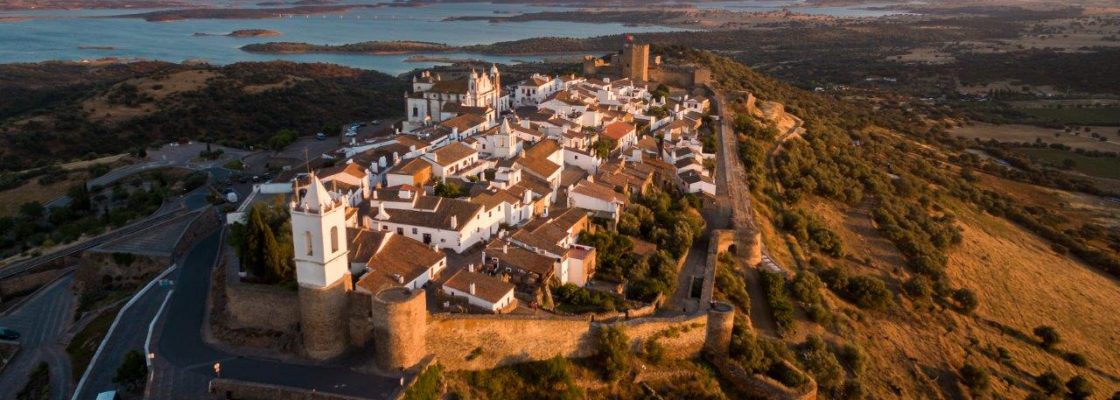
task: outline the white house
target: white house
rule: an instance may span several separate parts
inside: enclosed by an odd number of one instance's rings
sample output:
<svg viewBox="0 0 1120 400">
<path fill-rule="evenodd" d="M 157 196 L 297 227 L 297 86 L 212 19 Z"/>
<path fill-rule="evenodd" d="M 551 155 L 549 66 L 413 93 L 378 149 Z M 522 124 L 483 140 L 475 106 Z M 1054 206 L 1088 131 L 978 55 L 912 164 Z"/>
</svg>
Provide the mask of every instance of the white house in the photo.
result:
<svg viewBox="0 0 1120 400">
<path fill-rule="evenodd" d="M 415 200 L 414 208 L 396 209 L 387 207 L 382 202 L 364 221 L 364 225 L 372 230 L 389 231 L 417 240 L 426 245 L 432 245 L 441 249 L 445 248 L 461 253 L 473 245 L 489 238 L 497 233 L 499 225 L 488 219 L 483 219 L 483 206 L 462 200 L 428 196 L 421 196 Z"/>
<path fill-rule="evenodd" d="M 442 286 L 444 292 L 454 297 L 465 297 L 470 305 L 490 312 L 497 313 L 516 305 L 517 301 L 514 296 L 514 286 L 493 277 L 467 270 L 460 270 L 449 278 Z"/>
<path fill-rule="evenodd" d="M 432 165 L 432 174 L 436 177 L 449 177 L 454 175 L 478 161 L 478 152 L 469 146 L 459 142 L 455 142 L 420 157 Z"/>
<path fill-rule="evenodd" d="M 614 191 L 611 187 L 589 180 L 581 182 L 574 187 L 568 195 L 569 207 L 576 207 L 592 211 L 599 215 L 617 221 L 623 209 L 628 202 L 627 198 L 624 194 Z"/>
</svg>

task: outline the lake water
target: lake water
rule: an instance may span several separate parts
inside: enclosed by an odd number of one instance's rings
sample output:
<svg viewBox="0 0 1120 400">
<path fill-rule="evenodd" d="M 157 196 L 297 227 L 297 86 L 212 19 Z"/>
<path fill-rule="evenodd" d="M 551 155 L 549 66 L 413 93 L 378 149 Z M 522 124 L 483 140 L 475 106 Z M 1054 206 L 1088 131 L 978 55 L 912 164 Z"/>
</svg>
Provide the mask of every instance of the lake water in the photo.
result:
<svg viewBox="0 0 1120 400">
<path fill-rule="evenodd" d="M 460 45 L 483 44 L 545 36 L 581 37 L 674 30 L 669 27 L 541 21 L 493 24 L 486 21 L 443 21 L 445 17 L 474 15 L 489 16 L 504 14 L 559 10 L 555 8 L 508 4 L 474 3 L 442 3 L 434 6 L 418 8 L 393 7 L 352 9 L 340 15 L 319 15 L 261 19 L 194 19 L 170 22 L 150 22 L 137 18 L 107 18 L 116 15 L 144 12 L 149 10 L 37 10 L 0 13 L 0 17 L 9 16 L 25 16 L 31 19 L 17 22 L 0 22 L 0 63 L 93 59 L 107 57 L 154 59 L 176 62 L 198 60 L 219 64 L 247 61 L 287 60 L 302 62 L 325 62 L 398 74 L 417 68 L 432 66 L 434 62 L 404 62 L 408 55 L 298 54 L 284 55 L 247 53 L 238 49 L 245 44 L 275 41 L 304 42 L 318 44 L 340 44 L 376 40 L 418 40 Z M 707 7 L 767 10 L 789 7 L 794 2 L 781 0 L 751 0 L 703 4 Z M 221 36 L 194 36 L 195 32 L 223 34 L 240 29 L 266 29 L 280 31 L 283 36 L 240 38 Z M 541 57 L 508 57 L 442 53 L 435 56 L 458 59 L 471 58 L 507 63 L 523 60 L 539 60 Z M 871 16 L 862 13 L 884 14 L 855 8 L 832 7 L 823 9 L 797 8 L 801 11 L 846 16 Z M 108 47 L 112 49 L 79 48 L 83 46 Z"/>
</svg>

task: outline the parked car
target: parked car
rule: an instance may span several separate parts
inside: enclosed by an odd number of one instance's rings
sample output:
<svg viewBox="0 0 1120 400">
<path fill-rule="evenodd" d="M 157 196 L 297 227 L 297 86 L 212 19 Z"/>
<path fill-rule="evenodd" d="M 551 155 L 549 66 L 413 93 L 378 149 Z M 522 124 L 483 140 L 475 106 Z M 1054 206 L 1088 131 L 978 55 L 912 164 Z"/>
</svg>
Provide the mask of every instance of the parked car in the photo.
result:
<svg viewBox="0 0 1120 400">
<path fill-rule="evenodd" d="M 20 333 L 14 330 L 7 328 L 0 327 L 0 340 L 16 340 L 20 338 Z"/>
<path fill-rule="evenodd" d="M 319 140 L 325 140 L 327 137 L 325 133 L 321 132 L 320 132 L 316 134 L 316 139 Z"/>
</svg>

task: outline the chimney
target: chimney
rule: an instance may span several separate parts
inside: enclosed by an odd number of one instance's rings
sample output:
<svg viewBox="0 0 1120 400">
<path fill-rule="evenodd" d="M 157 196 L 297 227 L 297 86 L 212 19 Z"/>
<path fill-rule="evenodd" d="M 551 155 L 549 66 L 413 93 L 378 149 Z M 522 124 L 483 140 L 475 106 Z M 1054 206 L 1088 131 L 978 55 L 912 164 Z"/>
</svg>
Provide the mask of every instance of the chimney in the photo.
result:
<svg viewBox="0 0 1120 400">
<path fill-rule="evenodd" d="M 531 193 L 528 189 L 523 192 L 523 205 L 529 205 L 531 202 Z"/>
<path fill-rule="evenodd" d="M 387 165 L 387 161 L 385 156 L 383 155 L 379 157 L 378 162 L 377 164 L 379 168 L 385 168 Z"/>
<path fill-rule="evenodd" d="M 411 199 L 411 189 L 405 186 L 402 186 L 399 192 L 399 196 L 404 199 Z"/>
<path fill-rule="evenodd" d="M 400 284 L 404 284 L 404 278 L 402 275 L 398 274 L 394 274 L 393 276 L 399 285 Z"/>
<path fill-rule="evenodd" d="M 476 287 L 475 283 L 471 282 L 469 286 L 469 292 L 472 296 L 475 295 L 476 295 Z"/>
<path fill-rule="evenodd" d="M 473 263 L 469 263 L 471 264 L 468 264 L 468 272 L 475 272 L 474 268 L 475 268 Z"/>
<path fill-rule="evenodd" d="M 400 162 L 400 157 L 398 152 L 393 152 L 393 156 L 392 154 L 393 160 L 393 164 L 395 165 Z"/>
<path fill-rule="evenodd" d="M 458 228 L 457 225 L 457 216 L 453 215 L 452 215 L 450 219 L 450 228 L 454 230 Z"/>
<path fill-rule="evenodd" d="M 508 253 L 508 242 L 507 244 L 503 244 L 503 253 Z"/>
<path fill-rule="evenodd" d="M 372 198 L 374 199 L 378 199 L 378 191 L 376 190 L 375 189 L 372 193 Z"/>
</svg>

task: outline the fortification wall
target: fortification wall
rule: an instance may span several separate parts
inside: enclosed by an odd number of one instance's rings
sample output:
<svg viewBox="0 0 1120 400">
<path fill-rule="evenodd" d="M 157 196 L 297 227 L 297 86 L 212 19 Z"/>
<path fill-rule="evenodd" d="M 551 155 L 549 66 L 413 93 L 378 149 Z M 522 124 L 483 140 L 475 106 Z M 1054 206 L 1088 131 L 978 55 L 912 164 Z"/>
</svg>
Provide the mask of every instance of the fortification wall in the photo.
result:
<svg viewBox="0 0 1120 400">
<path fill-rule="evenodd" d="M 530 361 L 543 360 L 559 355 L 571 358 L 593 356 L 595 349 L 592 332 L 599 326 L 616 325 L 623 328 L 635 347 L 655 336 L 665 347 L 670 358 L 683 358 L 695 356 L 702 347 L 707 315 L 672 318 L 644 318 L 606 324 L 593 323 L 589 318 L 574 317 L 566 318 L 541 318 L 529 316 L 497 316 L 437 314 L 429 316 L 426 345 L 442 365 L 452 370 L 478 370 Z"/>
<path fill-rule="evenodd" d="M 226 297 L 226 311 L 230 319 L 230 328 L 254 328 L 281 331 L 292 331 L 300 321 L 299 308 L 299 297 L 295 292 L 276 286 L 245 283 L 227 284 L 225 289 Z"/>
</svg>

